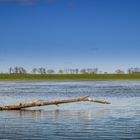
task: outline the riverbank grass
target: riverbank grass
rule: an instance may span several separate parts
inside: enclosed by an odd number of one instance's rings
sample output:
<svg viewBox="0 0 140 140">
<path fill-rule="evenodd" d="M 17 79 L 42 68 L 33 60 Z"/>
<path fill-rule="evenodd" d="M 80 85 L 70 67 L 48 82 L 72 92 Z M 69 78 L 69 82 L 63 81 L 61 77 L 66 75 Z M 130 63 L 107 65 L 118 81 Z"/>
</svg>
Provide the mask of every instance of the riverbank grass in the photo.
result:
<svg viewBox="0 0 140 140">
<path fill-rule="evenodd" d="M 0 80 L 140 80 L 140 74 L 0 74 Z"/>
</svg>

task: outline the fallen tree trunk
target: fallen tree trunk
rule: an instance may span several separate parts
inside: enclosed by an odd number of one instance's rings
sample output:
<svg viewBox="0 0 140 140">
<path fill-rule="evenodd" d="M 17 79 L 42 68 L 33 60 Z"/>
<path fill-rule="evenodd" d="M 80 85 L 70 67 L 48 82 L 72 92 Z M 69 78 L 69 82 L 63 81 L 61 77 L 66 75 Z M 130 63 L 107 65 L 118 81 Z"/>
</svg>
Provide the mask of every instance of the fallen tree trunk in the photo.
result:
<svg viewBox="0 0 140 140">
<path fill-rule="evenodd" d="M 54 105 L 62 104 L 67 103 L 77 102 L 86 101 L 99 103 L 106 104 L 110 104 L 110 102 L 102 100 L 98 100 L 94 98 L 90 98 L 86 96 L 82 96 L 82 97 L 67 99 L 61 100 L 56 100 L 44 101 L 36 100 L 29 102 L 21 103 L 13 105 L 5 106 L 0 107 L 0 110 L 19 110 L 23 108 L 34 107 L 39 106 Z"/>
</svg>

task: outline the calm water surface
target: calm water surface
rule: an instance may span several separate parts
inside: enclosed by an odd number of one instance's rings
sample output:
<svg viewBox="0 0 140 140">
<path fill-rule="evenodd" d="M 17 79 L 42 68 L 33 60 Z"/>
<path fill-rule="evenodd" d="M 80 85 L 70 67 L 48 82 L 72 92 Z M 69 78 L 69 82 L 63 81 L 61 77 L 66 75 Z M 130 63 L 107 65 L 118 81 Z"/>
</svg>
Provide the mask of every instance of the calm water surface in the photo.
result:
<svg viewBox="0 0 140 140">
<path fill-rule="evenodd" d="M 75 139 L 84 140 L 91 140 L 95 139 L 104 140 L 140 140 L 140 81 L 72 81 L 63 81 L 59 82 L 55 81 L 50 82 L 44 81 L 2 81 L 0 83 L 0 106 L 5 105 L 14 104 L 20 102 L 28 101 L 36 99 L 44 100 L 57 99 L 71 98 L 86 95 L 100 99 L 105 99 L 110 101 L 112 105 L 105 105 L 94 103 L 85 102 L 66 104 L 55 106 L 36 107 L 25 110 L 19 111 L 0 111 L 0 140 L 21 140 L 25 139 L 29 140 L 52 140 L 50 139 L 59 140 L 66 140 L 70 139 L 77 140 Z"/>
</svg>

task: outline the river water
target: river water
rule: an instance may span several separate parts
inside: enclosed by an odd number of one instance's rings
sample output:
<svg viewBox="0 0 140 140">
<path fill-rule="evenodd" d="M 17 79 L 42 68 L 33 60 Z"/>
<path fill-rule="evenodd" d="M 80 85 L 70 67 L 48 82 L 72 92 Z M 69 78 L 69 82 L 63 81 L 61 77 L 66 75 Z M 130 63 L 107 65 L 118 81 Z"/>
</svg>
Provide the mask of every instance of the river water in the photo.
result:
<svg viewBox="0 0 140 140">
<path fill-rule="evenodd" d="M 18 111 L 0 111 L 0 140 L 52 140 L 92 140 L 139 140 L 140 138 L 140 81 L 60 81 L 4 81 L 0 81 L 0 106 L 18 103 L 37 99 L 41 100 L 62 99 L 78 97 L 84 95 L 92 97 L 99 99 L 104 99 L 109 101 L 112 103 L 110 105 L 106 105 L 88 102 L 72 103 L 68 104 L 64 104 L 57 106 L 54 105 L 50 106 L 29 108 L 29 109 Z"/>
</svg>

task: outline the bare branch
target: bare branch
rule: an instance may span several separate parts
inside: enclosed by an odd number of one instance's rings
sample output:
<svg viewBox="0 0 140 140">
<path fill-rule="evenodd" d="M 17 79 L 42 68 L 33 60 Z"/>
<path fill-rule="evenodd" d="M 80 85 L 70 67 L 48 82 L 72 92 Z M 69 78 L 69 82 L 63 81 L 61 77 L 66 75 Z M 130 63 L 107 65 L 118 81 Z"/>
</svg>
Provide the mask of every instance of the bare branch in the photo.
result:
<svg viewBox="0 0 140 140">
<path fill-rule="evenodd" d="M 21 103 L 13 105 L 6 106 L 0 107 L 0 110 L 19 110 L 23 108 L 33 107 L 38 106 L 55 105 L 67 103 L 77 102 L 86 101 L 99 103 L 104 104 L 110 104 L 110 102 L 103 100 L 98 100 L 94 98 L 90 98 L 86 96 L 82 96 L 82 97 L 67 99 L 61 100 L 52 100 L 48 101 L 36 100 L 29 102 Z"/>
</svg>

